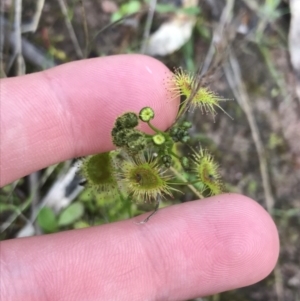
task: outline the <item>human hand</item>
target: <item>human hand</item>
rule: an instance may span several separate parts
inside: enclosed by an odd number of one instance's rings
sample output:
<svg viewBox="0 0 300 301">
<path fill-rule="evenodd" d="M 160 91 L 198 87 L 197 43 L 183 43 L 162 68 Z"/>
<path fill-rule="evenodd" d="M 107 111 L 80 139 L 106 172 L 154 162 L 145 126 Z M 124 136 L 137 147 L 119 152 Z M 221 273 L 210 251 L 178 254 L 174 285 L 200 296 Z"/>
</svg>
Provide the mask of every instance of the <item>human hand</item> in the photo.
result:
<svg viewBox="0 0 300 301">
<path fill-rule="evenodd" d="M 216 293 L 252 284 L 264 278 L 271 272 L 278 258 L 279 246 L 277 230 L 271 218 L 259 204 L 244 196 L 233 194 L 226 194 L 203 200 L 176 205 L 160 210 L 149 223 L 139 225 L 129 220 L 97 227 L 63 232 L 49 235 L 11 240 L 1 242 L 1 300 L 183 300 Z M 112 149 L 110 131 L 117 116 L 127 111 L 138 111 L 145 106 L 151 106 L 156 112 L 155 124 L 162 129 L 171 125 L 178 108 L 178 100 L 166 102 L 167 93 L 162 83 L 169 72 L 165 66 L 150 57 L 135 55 L 123 55 L 79 61 L 63 65 L 47 71 L 1 81 L 1 186 L 30 173 L 63 160 Z M 145 217 L 137 217 L 135 221 L 141 221 Z"/>
</svg>

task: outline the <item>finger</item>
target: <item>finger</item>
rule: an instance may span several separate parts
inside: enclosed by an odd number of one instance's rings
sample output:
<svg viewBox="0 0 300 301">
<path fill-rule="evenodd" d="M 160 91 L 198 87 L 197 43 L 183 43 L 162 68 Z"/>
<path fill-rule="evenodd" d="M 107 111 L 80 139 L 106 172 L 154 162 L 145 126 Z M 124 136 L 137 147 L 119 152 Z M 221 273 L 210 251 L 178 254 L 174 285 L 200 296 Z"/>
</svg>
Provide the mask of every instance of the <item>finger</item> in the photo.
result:
<svg viewBox="0 0 300 301">
<path fill-rule="evenodd" d="M 178 99 L 170 101 L 171 96 L 163 82 L 171 72 L 160 62 L 150 57 L 139 55 L 121 55 L 80 61 L 63 65 L 50 70 L 21 77 L 1 80 L 1 156 L 2 160 L 0 185 L 4 185 L 18 178 L 49 165 L 71 158 L 109 150 L 112 148 L 110 133 L 116 117 L 125 112 L 130 111 L 138 112 L 143 106 L 150 106 L 154 109 L 156 116 L 153 122 L 158 127 L 165 130 L 174 120 L 178 107 Z"/>
<path fill-rule="evenodd" d="M 226 194 L 200 201 L 191 202 L 162 209 L 147 224 L 137 224 L 130 220 L 93 228 L 64 232 L 58 234 L 6 241 L 1 244 L 2 288 L 3 300 L 149 300 L 184 300 L 220 292 L 252 284 L 264 278 L 271 272 L 278 258 L 279 246 L 277 230 L 270 216 L 255 202 L 243 196 L 231 194 Z M 145 216 L 139 216 L 133 221 L 141 221 Z"/>
</svg>

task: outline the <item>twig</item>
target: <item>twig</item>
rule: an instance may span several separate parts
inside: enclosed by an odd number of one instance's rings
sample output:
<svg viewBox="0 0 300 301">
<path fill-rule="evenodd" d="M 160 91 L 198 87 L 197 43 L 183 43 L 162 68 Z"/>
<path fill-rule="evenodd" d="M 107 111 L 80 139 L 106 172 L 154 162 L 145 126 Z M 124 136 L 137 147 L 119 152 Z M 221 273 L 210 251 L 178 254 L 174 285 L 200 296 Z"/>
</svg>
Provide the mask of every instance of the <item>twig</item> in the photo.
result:
<svg viewBox="0 0 300 301">
<path fill-rule="evenodd" d="M 47 57 L 47 53 L 43 50 L 38 48 L 31 43 L 26 39 L 22 37 L 22 53 L 25 59 L 34 65 L 44 70 L 44 69 L 48 69 L 53 67 L 57 65 L 56 61 Z M 10 44 L 14 46 L 13 41 L 12 42 L 10 38 Z"/>
<path fill-rule="evenodd" d="M 277 300 L 280 301 L 284 301 L 284 296 L 283 279 L 281 271 L 280 263 L 278 262 L 274 270 L 275 285 L 275 289 L 277 296 Z"/>
<path fill-rule="evenodd" d="M 22 0 L 15 0 L 15 14 L 14 27 L 15 45 L 16 65 L 16 74 L 17 76 L 25 74 L 25 67 L 24 60 L 22 54 L 21 32 L 21 27 L 22 7 Z"/>
<path fill-rule="evenodd" d="M 35 32 L 38 26 L 40 18 L 42 13 L 42 8 L 43 10 L 45 0 L 38 0 L 36 4 L 36 10 L 32 19 L 30 23 L 22 25 L 22 33 L 29 32 Z"/>
<path fill-rule="evenodd" d="M 31 198 L 31 218 L 29 219 L 32 219 L 36 211 L 36 209 L 39 205 L 40 196 L 39 184 L 39 173 L 37 172 L 35 172 L 29 175 L 29 187 Z M 39 235 L 41 234 L 41 230 L 38 224 L 36 223 L 34 223 L 35 234 Z"/>
<path fill-rule="evenodd" d="M 291 60 L 291 63 L 293 67 L 295 75 L 296 75 L 296 86 L 295 88 L 299 103 L 300 103 L 300 41 L 299 37 L 300 29 L 300 2 L 296 0 L 290 0 L 291 23 L 290 25 L 289 36 L 289 48 Z"/>
<path fill-rule="evenodd" d="M 46 195 L 33 210 L 30 218 L 27 222 L 25 226 L 18 232 L 17 237 L 30 236 L 36 234 L 33 226 L 36 220 L 41 209 L 46 206 L 52 209 L 57 213 L 58 213 L 64 208 L 68 206 L 78 195 L 84 188 L 76 184 L 73 188 L 71 192 L 67 195 L 66 194 L 67 187 L 69 187 L 74 180 L 76 173 L 79 169 L 75 166 L 70 166 L 72 161 L 65 161 L 63 168 L 59 174 L 56 181 L 55 181 Z M 52 166 L 47 168 L 47 173 L 46 178 L 41 178 L 38 184 L 38 188 L 43 184 L 46 179 L 54 170 L 58 166 Z"/>
<path fill-rule="evenodd" d="M 65 22 L 67 29 L 68 29 L 71 40 L 75 49 L 75 51 L 78 57 L 82 59 L 84 56 L 81 49 L 78 41 L 74 30 L 72 25 L 69 19 L 68 14 L 67 7 L 64 1 L 65 0 L 57 0 L 59 4 L 64 17 Z"/>
<path fill-rule="evenodd" d="M 246 115 L 251 131 L 252 137 L 255 145 L 259 160 L 260 170 L 266 203 L 267 210 L 271 215 L 273 212 L 274 204 L 274 200 L 271 189 L 269 176 L 267 166 L 266 154 L 259 134 L 259 130 L 257 124 L 255 120 L 249 98 L 241 78 L 241 74 L 239 65 L 232 48 L 229 55 L 229 65 L 224 66 L 225 74 L 231 88 L 239 104 Z M 274 271 L 275 283 L 274 285 L 278 301 L 283 301 L 283 291 L 282 278 L 279 264 L 277 264 Z"/>
<path fill-rule="evenodd" d="M 175 124 L 180 120 L 183 115 L 187 114 L 188 109 L 190 106 L 190 104 L 195 96 L 201 88 L 205 82 L 208 74 L 214 72 L 217 67 L 222 61 L 220 55 L 216 57 L 216 59 L 211 66 L 211 63 L 215 54 L 215 44 L 221 45 L 220 41 L 222 41 L 223 33 L 226 22 L 227 24 L 231 20 L 231 16 L 235 0 L 227 0 L 227 4 L 223 10 L 220 20 L 220 25 L 215 29 L 214 33 L 214 37 L 212 41 L 204 62 L 197 72 L 196 76 L 194 77 L 193 88 L 191 95 L 185 100 L 183 106 L 181 106 L 177 115 L 175 122 Z"/>
<path fill-rule="evenodd" d="M 232 48 L 229 55 L 229 63 L 224 68 L 225 74 L 231 88 L 239 104 L 246 115 L 251 131 L 252 137 L 255 145 L 259 160 L 260 170 L 265 197 L 267 209 L 271 215 L 273 210 L 274 204 L 274 199 L 272 194 L 271 189 L 270 181 L 268 172 L 266 156 L 259 132 L 259 130 L 256 122 L 254 116 L 248 95 L 245 88 L 241 78 L 241 73 L 240 68 Z"/>
<path fill-rule="evenodd" d="M 91 51 L 92 47 L 96 40 L 99 35 L 100 35 L 108 29 L 120 24 L 124 22 L 132 17 L 133 17 L 138 14 L 142 14 L 146 11 L 143 9 L 138 12 L 135 12 L 127 15 L 115 21 L 108 24 L 95 33 L 92 38 L 90 42 L 89 41 L 88 49 L 88 53 Z"/>
<path fill-rule="evenodd" d="M 149 37 L 152 24 L 155 10 L 156 6 L 157 0 L 151 0 L 148 12 L 145 28 L 143 36 L 143 42 L 141 48 L 141 53 L 144 54 L 146 50 Z"/>
<path fill-rule="evenodd" d="M 6 77 L 5 71 L 4 70 L 4 66 L 3 62 L 4 58 L 3 52 L 4 48 L 4 25 L 1 21 L 0 24 L 0 78 L 2 78 Z M 0 6 L 0 11 L 1 15 L 0 17 L 1 19 L 4 13 L 4 1 L 1 1 Z"/>
<path fill-rule="evenodd" d="M 22 47 L 22 54 L 24 58 L 34 65 L 37 66 L 42 69 L 48 69 L 55 66 L 57 64 L 51 60 L 47 58 L 47 54 L 42 50 L 38 48 L 32 44 L 26 39 L 24 37 L 21 39 Z M 12 33 L 7 33 L 3 34 L 4 38 L 4 42 L 8 44 L 14 49 L 16 46 L 16 42 L 14 36 L 14 32 Z M 9 26 L 8 22 L 2 17 L 0 15 L 0 23 L 1 25 L 4 29 L 4 31 L 8 30 Z"/>
<path fill-rule="evenodd" d="M 0 226 L 0 233 L 2 233 L 10 227 L 16 219 L 20 216 L 25 220 L 28 222 L 30 221 L 23 215 L 23 211 L 27 210 L 30 205 L 31 201 L 31 200 L 29 197 L 23 204 L 17 207 L 16 208 L 15 212 L 10 215 L 5 222 L 3 222 Z M 18 180 L 13 183 L 12 192 L 10 193 L 13 193 L 13 191 L 17 185 L 17 183 L 20 181 Z"/>
<path fill-rule="evenodd" d="M 81 10 L 82 14 L 83 26 L 85 38 L 85 52 L 84 57 L 87 57 L 88 55 L 89 38 L 89 34 L 87 21 L 86 12 L 84 7 L 83 0 L 80 0 Z"/>
<path fill-rule="evenodd" d="M 217 46 L 221 44 L 224 36 L 224 31 L 228 24 L 231 20 L 232 18 L 232 14 L 235 0 L 228 0 L 222 12 L 220 19 L 220 21 L 215 29 L 213 33 L 213 37 L 208 51 L 205 59 L 203 65 L 200 76 L 202 76 L 208 71 L 209 67 L 210 66 L 214 56 L 215 51 L 215 47 L 217 44 Z M 220 62 L 216 61 L 216 65 Z"/>
</svg>

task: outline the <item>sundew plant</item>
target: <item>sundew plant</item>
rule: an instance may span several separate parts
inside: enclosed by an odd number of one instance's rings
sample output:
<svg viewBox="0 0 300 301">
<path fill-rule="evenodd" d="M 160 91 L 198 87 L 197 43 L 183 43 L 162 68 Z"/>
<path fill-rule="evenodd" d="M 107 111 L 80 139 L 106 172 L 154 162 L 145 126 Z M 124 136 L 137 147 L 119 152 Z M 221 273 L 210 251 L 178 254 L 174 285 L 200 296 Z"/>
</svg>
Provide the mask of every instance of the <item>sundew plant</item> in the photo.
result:
<svg viewBox="0 0 300 301">
<path fill-rule="evenodd" d="M 176 120 L 168 130 L 162 131 L 151 124 L 156 114 L 151 107 L 144 107 L 138 112 L 125 112 L 115 120 L 114 126 L 111 132 L 111 137 L 116 150 L 91 156 L 83 160 L 81 169 L 86 185 L 98 191 L 105 192 L 112 192 L 123 197 L 128 197 L 134 202 L 154 203 L 154 211 L 141 223 L 145 223 L 158 210 L 160 202 L 164 199 L 173 197 L 174 191 L 181 191 L 182 187 L 189 185 L 195 185 L 198 189 L 200 194 L 207 196 L 216 195 L 224 192 L 224 186 L 219 171 L 219 166 L 214 160 L 213 156 L 208 150 L 201 147 L 195 149 L 190 146 L 191 137 L 189 133 L 192 123 L 184 119 L 186 112 L 190 109 L 194 110 L 198 109 L 203 113 L 211 114 L 214 120 L 218 109 L 226 113 L 220 105 L 225 99 L 218 95 L 205 85 L 198 74 L 193 75 L 178 67 L 173 75 L 167 79 L 166 85 L 172 93 L 172 99 L 182 95 L 183 99 L 179 108 Z M 180 156 L 175 148 L 180 144 L 187 145 L 191 151 L 191 156 Z M 176 177 L 176 171 L 181 170 L 190 175 L 189 180 L 181 180 Z M 148 134 L 137 128 L 140 123 L 146 123 L 154 134 Z"/>
</svg>

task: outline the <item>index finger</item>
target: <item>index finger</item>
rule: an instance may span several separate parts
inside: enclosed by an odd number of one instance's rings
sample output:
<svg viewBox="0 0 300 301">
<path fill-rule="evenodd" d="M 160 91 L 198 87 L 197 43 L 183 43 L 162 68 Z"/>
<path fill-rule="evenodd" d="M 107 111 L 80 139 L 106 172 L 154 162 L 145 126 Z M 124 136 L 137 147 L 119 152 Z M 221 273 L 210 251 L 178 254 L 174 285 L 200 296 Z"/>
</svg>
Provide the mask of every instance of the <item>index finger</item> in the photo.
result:
<svg viewBox="0 0 300 301">
<path fill-rule="evenodd" d="M 117 116 L 127 111 L 139 112 L 143 106 L 150 106 L 154 109 L 156 116 L 154 123 L 157 127 L 164 129 L 171 125 L 176 115 L 178 104 L 178 99 L 170 101 L 170 94 L 162 82 L 171 72 L 161 63 L 153 58 L 141 55 L 120 55 L 101 58 L 91 59 L 70 63 L 45 71 L 16 78 L 2 79 L 1 84 L 1 156 L 2 160 L 0 185 L 2 186 L 20 177 L 47 166 L 67 159 L 110 150 L 113 146 L 111 140 L 110 133 Z"/>
</svg>

